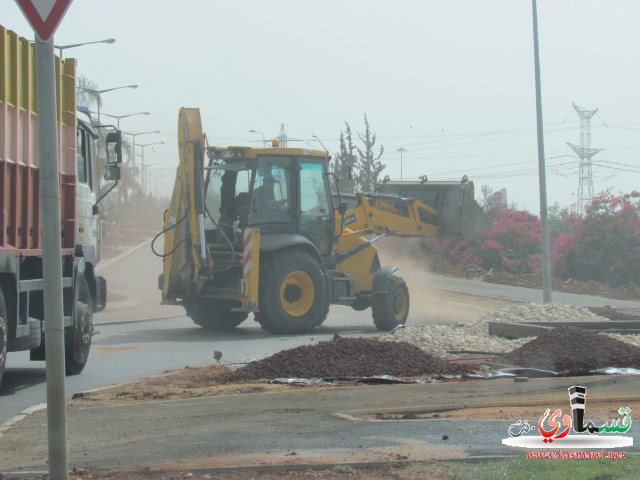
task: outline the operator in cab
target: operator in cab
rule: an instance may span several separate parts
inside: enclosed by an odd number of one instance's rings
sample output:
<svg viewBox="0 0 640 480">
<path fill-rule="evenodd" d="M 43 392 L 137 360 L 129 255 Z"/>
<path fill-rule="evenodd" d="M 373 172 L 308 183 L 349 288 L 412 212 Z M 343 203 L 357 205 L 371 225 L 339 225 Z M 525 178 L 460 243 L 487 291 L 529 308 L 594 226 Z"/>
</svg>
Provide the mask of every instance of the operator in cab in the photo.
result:
<svg viewBox="0 0 640 480">
<path fill-rule="evenodd" d="M 260 208 L 271 208 L 275 206 L 275 199 L 274 186 L 278 181 L 270 171 L 262 177 L 262 185 L 254 189 L 253 194 L 253 203 Z"/>
</svg>

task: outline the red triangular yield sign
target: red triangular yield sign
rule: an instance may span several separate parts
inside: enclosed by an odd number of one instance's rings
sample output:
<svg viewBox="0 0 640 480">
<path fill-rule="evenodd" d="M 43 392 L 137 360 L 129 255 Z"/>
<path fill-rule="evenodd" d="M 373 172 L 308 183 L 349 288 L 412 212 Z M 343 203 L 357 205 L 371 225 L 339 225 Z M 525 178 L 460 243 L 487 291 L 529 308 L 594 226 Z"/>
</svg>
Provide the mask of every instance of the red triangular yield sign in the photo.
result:
<svg viewBox="0 0 640 480">
<path fill-rule="evenodd" d="M 72 0 L 15 0 L 40 40 L 45 41 L 49 40 L 57 28 Z"/>
</svg>

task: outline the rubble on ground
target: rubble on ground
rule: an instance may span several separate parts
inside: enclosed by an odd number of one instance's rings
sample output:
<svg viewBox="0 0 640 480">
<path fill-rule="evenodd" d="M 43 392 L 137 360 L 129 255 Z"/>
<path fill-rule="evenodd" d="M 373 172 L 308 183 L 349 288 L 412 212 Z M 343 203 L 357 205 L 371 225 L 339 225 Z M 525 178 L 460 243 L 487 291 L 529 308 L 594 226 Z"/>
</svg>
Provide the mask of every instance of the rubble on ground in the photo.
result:
<svg viewBox="0 0 640 480">
<path fill-rule="evenodd" d="M 225 376 L 223 381 L 233 382 L 258 379 L 291 378 L 321 378 L 366 377 L 385 375 L 400 377 L 418 377 L 436 374 L 459 374 L 469 372 L 469 366 L 453 365 L 442 358 L 427 353 L 415 346 L 404 342 L 380 342 L 374 339 L 351 337 L 339 337 L 330 341 L 322 341 L 315 345 L 305 345 L 282 351 L 261 360 L 255 361 Z"/>
<path fill-rule="evenodd" d="M 640 347 L 627 344 L 608 336 L 608 335 L 574 327 L 558 327 L 543 333 L 510 353 L 504 357 L 517 366 L 549 370 L 569 375 L 585 373 L 598 369 L 609 367 L 634 368 L 640 368 Z"/>
<path fill-rule="evenodd" d="M 489 334 L 488 326 L 490 322 L 608 322 L 607 318 L 599 316 L 585 308 L 560 304 L 545 304 L 528 303 L 504 308 L 481 316 L 479 320 L 465 324 L 436 324 L 417 327 L 408 327 L 383 336 L 379 340 L 406 342 L 415 345 L 428 353 L 445 357 L 454 357 L 459 356 L 461 352 L 468 352 L 507 353 L 525 344 L 536 337 L 529 337 L 517 339 L 507 339 Z M 640 346 L 640 335 L 630 335 L 608 334 L 608 336 L 629 344 Z"/>
</svg>

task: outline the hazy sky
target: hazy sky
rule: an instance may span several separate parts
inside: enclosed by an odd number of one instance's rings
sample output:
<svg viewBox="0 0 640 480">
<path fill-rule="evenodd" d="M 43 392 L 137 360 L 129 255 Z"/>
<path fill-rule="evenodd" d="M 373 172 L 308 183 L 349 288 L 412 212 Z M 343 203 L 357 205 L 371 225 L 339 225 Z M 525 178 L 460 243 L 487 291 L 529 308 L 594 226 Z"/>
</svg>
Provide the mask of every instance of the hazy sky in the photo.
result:
<svg viewBox="0 0 640 480">
<path fill-rule="evenodd" d="M 226 2 L 213 0 L 74 0 L 54 37 L 58 46 L 115 37 L 114 45 L 90 45 L 64 51 L 64 56 L 78 58 L 78 71 L 105 89 L 135 83 L 141 87 L 104 93 L 102 113 L 120 115 L 148 111 L 152 114 L 121 119 L 121 129 L 133 133 L 159 129 L 163 133 L 138 136 L 137 144 L 165 142 L 145 149 L 145 162 L 151 165 L 148 187 L 169 194 L 177 163 L 176 133 L 179 107 L 199 107 L 211 145 L 259 145 L 263 138 L 248 131 L 254 129 L 273 139 L 284 122 L 288 136 L 320 148 L 311 133 L 319 136 L 333 155 L 337 151 L 339 135 L 346 121 L 361 132 L 365 112 L 384 149 L 385 175 L 400 178 L 400 147 L 404 147 L 404 178 L 459 179 L 466 173 L 479 189 L 485 183 L 497 190 L 507 188 L 509 201 L 537 213 L 539 209 L 531 0 L 423 0 L 419 1 L 335 0 L 239 0 Z M 640 2 L 629 0 L 538 0 L 538 11 L 546 153 L 548 165 L 548 201 L 566 206 L 576 202 L 578 189 L 578 162 L 565 142 L 580 143 L 579 120 L 571 104 L 599 111 L 592 121 L 592 147 L 605 149 L 594 158 L 593 177 L 595 193 L 609 187 L 630 192 L 640 184 Z M 0 0 L 0 24 L 30 39 L 34 35 L 14 1 Z M 290 146 L 308 146 L 301 142 L 290 142 Z"/>
</svg>

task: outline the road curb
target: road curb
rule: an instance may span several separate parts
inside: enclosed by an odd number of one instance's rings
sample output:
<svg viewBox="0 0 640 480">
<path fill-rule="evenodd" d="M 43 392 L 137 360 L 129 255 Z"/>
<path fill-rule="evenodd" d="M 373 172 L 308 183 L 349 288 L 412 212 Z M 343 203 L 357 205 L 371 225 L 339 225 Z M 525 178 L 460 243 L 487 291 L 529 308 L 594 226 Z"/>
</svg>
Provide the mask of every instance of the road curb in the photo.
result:
<svg viewBox="0 0 640 480">
<path fill-rule="evenodd" d="M 45 403 L 35 405 L 24 410 L 19 414 L 0 424 L 0 438 L 10 429 L 29 415 L 38 411 L 43 410 L 47 408 L 47 404 Z"/>
</svg>

